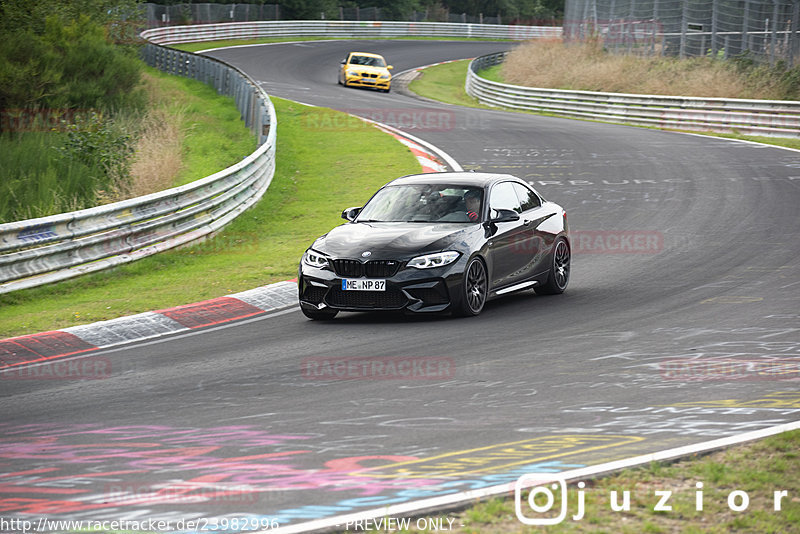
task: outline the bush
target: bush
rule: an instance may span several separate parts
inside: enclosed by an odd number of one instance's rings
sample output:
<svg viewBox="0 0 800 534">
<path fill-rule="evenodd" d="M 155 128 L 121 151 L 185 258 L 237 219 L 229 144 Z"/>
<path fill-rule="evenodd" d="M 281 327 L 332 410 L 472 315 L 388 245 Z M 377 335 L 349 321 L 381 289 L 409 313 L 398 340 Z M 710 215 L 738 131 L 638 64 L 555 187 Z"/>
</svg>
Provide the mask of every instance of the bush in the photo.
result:
<svg viewBox="0 0 800 534">
<path fill-rule="evenodd" d="M 19 29 L 10 34 L 0 35 L 0 110 L 16 109 L 66 108 L 73 109 L 111 109 L 122 106 L 139 105 L 133 89 L 140 81 L 141 64 L 132 50 L 114 45 L 107 40 L 105 28 L 82 15 L 76 21 L 66 24 L 60 18 L 52 17 L 47 19 L 44 33 L 40 35 L 29 29 Z"/>
<path fill-rule="evenodd" d="M 134 151 L 134 141 L 133 136 L 117 123 L 96 113 L 92 113 L 87 117 L 75 123 L 67 125 L 67 138 L 64 146 L 59 147 L 59 151 L 65 158 L 79 162 L 89 167 L 99 168 L 108 179 L 106 187 L 112 185 L 115 179 L 125 178 L 129 175 L 130 157 Z"/>
<path fill-rule="evenodd" d="M 87 164 L 76 159 L 64 157 L 58 149 L 66 142 L 66 134 L 49 132 L 26 132 L 14 136 L 0 135 L 0 166 L 3 170 L 3 178 L 0 182 L 0 223 L 39 217 L 94 206 L 96 202 L 96 191 L 105 187 L 108 182 L 105 172 L 97 166 Z"/>
</svg>

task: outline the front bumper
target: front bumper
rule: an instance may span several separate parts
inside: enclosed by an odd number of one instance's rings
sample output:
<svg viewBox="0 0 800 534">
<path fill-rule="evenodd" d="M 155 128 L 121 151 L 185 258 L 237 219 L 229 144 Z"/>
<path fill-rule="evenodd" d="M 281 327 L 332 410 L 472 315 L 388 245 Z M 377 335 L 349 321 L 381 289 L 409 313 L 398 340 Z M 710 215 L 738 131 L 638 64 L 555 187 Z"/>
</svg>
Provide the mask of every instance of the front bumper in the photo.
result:
<svg viewBox="0 0 800 534">
<path fill-rule="evenodd" d="M 391 87 L 391 78 L 386 79 L 358 76 L 345 75 L 346 85 L 353 87 L 366 87 L 387 90 Z"/>
<path fill-rule="evenodd" d="M 379 278 L 386 280 L 386 291 L 355 291 L 342 289 L 342 280 L 354 278 L 339 275 L 332 270 L 320 269 L 301 264 L 298 279 L 299 304 L 306 309 L 317 310 L 331 309 L 342 311 L 406 311 L 418 313 L 432 313 L 447 311 L 459 297 L 463 274 L 462 259 L 451 265 L 429 269 L 402 268 L 392 276 Z M 357 277 L 367 279 L 370 277 Z"/>
</svg>

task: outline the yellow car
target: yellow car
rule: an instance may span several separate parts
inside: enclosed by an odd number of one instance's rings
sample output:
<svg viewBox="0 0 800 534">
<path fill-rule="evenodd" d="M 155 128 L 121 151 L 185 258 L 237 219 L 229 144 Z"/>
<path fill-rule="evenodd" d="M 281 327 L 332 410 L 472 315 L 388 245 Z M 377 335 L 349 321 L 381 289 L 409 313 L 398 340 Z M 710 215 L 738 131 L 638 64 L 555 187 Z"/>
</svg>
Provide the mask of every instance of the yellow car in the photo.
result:
<svg viewBox="0 0 800 534">
<path fill-rule="evenodd" d="M 371 53 L 359 52 L 351 52 L 341 63 L 338 82 L 340 85 L 358 87 L 368 87 L 377 89 L 389 93 L 391 86 L 391 75 L 388 70 L 394 69 L 392 65 L 387 65 L 385 59 L 380 55 Z"/>
</svg>

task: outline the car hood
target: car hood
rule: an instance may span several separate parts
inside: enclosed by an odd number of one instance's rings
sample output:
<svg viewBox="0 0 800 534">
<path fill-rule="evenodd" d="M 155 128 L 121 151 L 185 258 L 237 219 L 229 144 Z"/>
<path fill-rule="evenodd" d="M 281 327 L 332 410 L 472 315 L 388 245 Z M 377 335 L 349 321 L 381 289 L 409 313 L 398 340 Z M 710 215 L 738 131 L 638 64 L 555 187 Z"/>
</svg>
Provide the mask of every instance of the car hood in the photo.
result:
<svg viewBox="0 0 800 534">
<path fill-rule="evenodd" d="M 469 247 L 468 242 L 473 234 L 481 229 L 479 224 L 445 223 L 440 224 L 420 223 L 388 222 L 364 223 L 349 223 L 335 228 L 315 242 L 312 248 L 334 258 L 363 258 L 362 253 L 370 251 L 369 259 L 407 259 L 422 254 L 447 250 L 455 250 L 462 251 Z"/>
<path fill-rule="evenodd" d="M 386 67 L 381 67 L 365 65 L 349 65 L 346 70 L 354 70 L 360 72 L 365 72 L 375 74 L 388 74 L 389 72 Z"/>
</svg>

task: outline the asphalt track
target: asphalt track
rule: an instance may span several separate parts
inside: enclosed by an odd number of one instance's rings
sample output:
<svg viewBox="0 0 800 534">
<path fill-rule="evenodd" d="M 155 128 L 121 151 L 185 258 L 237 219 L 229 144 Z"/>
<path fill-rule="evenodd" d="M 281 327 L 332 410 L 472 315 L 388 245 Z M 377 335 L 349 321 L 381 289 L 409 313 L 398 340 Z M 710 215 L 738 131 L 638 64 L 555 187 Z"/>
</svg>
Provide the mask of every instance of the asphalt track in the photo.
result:
<svg viewBox="0 0 800 534">
<path fill-rule="evenodd" d="M 337 62 L 352 48 L 384 53 L 398 72 L 416 66 L 502 50 L 511 44 L 410 41 L 331 41 L 229 49 L 209 53 L 243 68 L 272 95 L 392 120 L 416 111 L 418 122 L 395 125 L 445 150 L 466 169 L 517 174 L 568 210 L 575 251 L 570 287 L 563 296 L 541 297 L 529 291 L 489 303 L 478 319 L 414 318 L 345 313 L 331 323 L 314 323 L 292 310 L 208 330 L 104 352 L 113 372 L 109 379 L 93 381 L 4 380 L 1 385 L 0 461 L 5 515 L 79 519 L 275 518 L 285 525 L 511 481 L 526 471 L 568 469 L 742 433 L 800 419 L 800 391 L 796 371 L 800 356 L 800 153 L 712 138 L 565 119 L 436 105 L 394 91 L 388 95 L 336 85 Z M 325 363 L 356 357 L 386 363 L 409 357 L 426 366 L 425 375 L 330 379 Z M 690 369 L 706 380 L 687 380 L 688 364 L 712 361 L 721 367 Z"/>
</svg>

